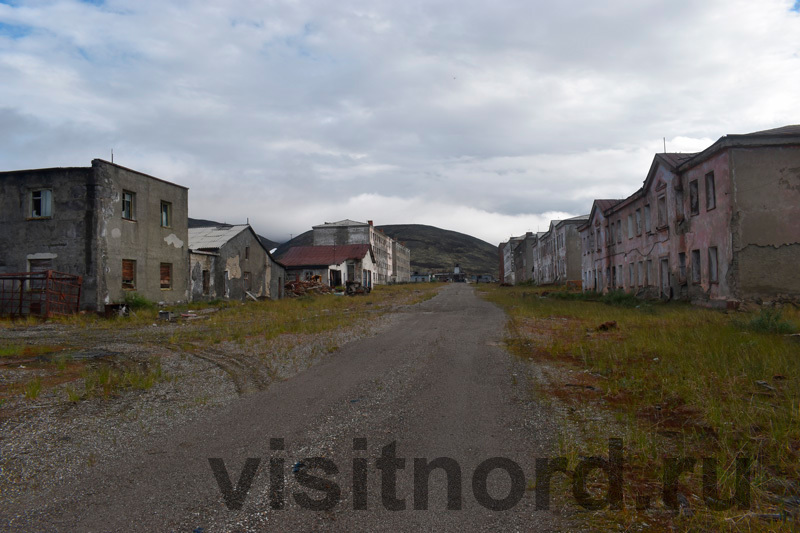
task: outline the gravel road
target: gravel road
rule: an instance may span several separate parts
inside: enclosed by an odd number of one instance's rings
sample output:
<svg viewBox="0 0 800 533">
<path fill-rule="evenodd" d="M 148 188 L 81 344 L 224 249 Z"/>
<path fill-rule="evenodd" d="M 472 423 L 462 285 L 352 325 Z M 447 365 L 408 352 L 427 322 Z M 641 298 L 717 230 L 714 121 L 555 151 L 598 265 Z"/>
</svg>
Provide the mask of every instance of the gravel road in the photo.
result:
<svg viewBox="0 0 800 533">
<path fill-rule="evenodd" d="M 513 358 L 501 346 L 505 316 L 499 308 L 478 298 L 470 285 L 452 284 L 434 298 L 403 311 L 382 334 L 346 344 L 333 357 L 289 379 L 233 401 L 204 418 L 177 426 L 169 433 L 144 438 L 133 451 L 88 468 L 75 482 L 37 493 L 0 512 L 0 527 L 18 531 L 299 531 L 547 531 L 571 529 L 569 523 L 551 511 L 535 511 L 533 485 L 536 458 L 553 455 L 555 415 L 530 392 L 528 374 L 536 369 Z M 220 458 L 233 487 L 243 487 L 240 478 L 248 458 L 254 477 L 248 491 L 228 491 L 244 498 L 240 509 L 228 509 L 209 459 Z M 462 508 L 448 510 L 448 483 L 443 469 L 433 470 L 426 491 L 419 458 L 433 459 L 446 456 L 454 461 L 443 461 L 461 482 L 449 499 Z M 272 482 L 271 464 L 285 473 L 285 486 Z M 515 481 L 498 464 L 514 472 L 514 462 L 525 475 Z M 353 478 L 363 463 L 367 465 L 364 482 Z M 309 510 L 315 501 L 329 504 L 327 510 Z M 429 495 L 427 510 L 421 510 L 424 492 Z M 508 510 L 488 509 L 506 502 Z M 402 457 L 404 469 L 392 470 Z M 510 460 L 485 462 L 497 456 Z M 396 476 L 396 488 L 386 485 Z"/>
</svg>

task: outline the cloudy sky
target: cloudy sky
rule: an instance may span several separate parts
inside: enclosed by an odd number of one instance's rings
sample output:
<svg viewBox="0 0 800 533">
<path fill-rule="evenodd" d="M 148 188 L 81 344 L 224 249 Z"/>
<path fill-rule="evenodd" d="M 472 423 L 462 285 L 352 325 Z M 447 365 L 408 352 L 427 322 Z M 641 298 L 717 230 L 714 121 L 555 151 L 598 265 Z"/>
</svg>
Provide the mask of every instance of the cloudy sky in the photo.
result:
<svg viewBox="0 0 800 533">
<path fill-rule="evenodd" d="M 698 151 L 722 136 L 800 123 L 800 0 L 737 0 L 471 1 L 230 0 L 223 2 L 155 0 L 0 0 L 0 170 L 89 165 L 93 158 L 109 159 L 113 147 L 115 162 L 190 187 L 190 216 L 236 223 L 249 219 L 260 234 L 280 241 L 322 222 L 349 218 L 382 224 L 423 223 L 468 233 L 496 244 L 510 235 L 545 228 L 550 219 L 587 213 L 593 198 L 625 197 L 641 185 L 654 153 L 662 150 L 665 136 L 668 151 Z"/>
</svg>

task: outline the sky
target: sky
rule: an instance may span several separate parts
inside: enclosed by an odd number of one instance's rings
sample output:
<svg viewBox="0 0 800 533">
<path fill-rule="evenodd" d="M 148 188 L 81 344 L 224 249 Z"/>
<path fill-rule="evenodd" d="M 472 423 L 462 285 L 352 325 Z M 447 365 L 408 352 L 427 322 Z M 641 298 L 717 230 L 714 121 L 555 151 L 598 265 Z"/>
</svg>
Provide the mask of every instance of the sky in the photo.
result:
<svg viewBox="0 0 800 533">
<path fill-rule="evenodd" d="M 656 152 L 701 151 L 720 137 L 800 123 L 800 0 L 737 0 L 471 1 L 230 0 L 213 2 L 158 0 L 0 0 L 0 170 L 90 165 L 92 158 L 112 159 L 115 163 L 189 187 L 189 216 L 231 223 L 250 222 L 259 234 L 281 242 L 320 223 L 348 218 L 380 224 L 427 224 L 470 234 L 494 244 L 527 231 L 546 230 L 550 220 L 588 213 L 594 198 L 624 198 L 640 187 Z"/>
</svg>

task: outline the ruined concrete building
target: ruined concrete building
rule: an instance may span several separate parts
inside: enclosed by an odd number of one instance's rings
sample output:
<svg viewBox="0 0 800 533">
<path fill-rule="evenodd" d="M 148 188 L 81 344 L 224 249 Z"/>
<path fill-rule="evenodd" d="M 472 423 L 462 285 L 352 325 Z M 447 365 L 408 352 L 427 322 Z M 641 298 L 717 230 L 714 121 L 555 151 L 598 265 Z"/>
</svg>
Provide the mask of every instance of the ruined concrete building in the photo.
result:
<svg viewBox="0 0 800 533">
<path fill-rule="evenodd" d="M 338 246 L 354 244 L 371 244 L 376 263 L 374 284 L 384 284 L 392 282 L 410 282 L 410 249 L 375 228 L 371 220 L 365 223 L 346 219 L 340 221 L 313 226 L 313 240 L 314 246 Z"/>
<path fill-rule="evenodd" d="M 800 299 L 800 278 L 797 266 L 800 262 L 800 200 L 800 125 L 742 135 L 726 135 L 698 154 L 656 154 L 641 188 L 624 200 L 595 200 L 589 220 L 580 229 L 582 244 L 582 281 L 585 290 L 605 291 L 619 289 L 643 295 L 685 299 L 712 306 L 734 305 L 743 300 Z"/>
<path fill-rule="evenodd" d="M 106 305 L 121 302 L 127 293 L 135 292 L 153 301 L 172 303 L 188 300 L 188 188 L 102 160 L 94 159 L 90 167 L 54 168 L 0 172 L 0 251 L 0 273 L 54 270 L 83 277 L 80 305 L 81 309 L 103 311 Z"/>
<path fill-rule="evenodd" d="M 372 246 L 368 244 L 349 244 L 345 245 L 331 245 L 299 246 L 290 248 L 280 259 L 285 266 L 289 280 L 298 279 L 302 281 L 308 281 L 318 275 L 323 283 L 332 287 L 342 286 L 349 281 L 356 281 L 361 282 L 362 286 L 372 288 L 376 275 L 377 267 Z"/>
<path fill-rule="evenodd" d="M 188 237 L 190 252 L 190 291 L 192 300 L 234 299 L 243 300 L 249 296 L 256 299 L 265 298 L 278 299 L 282 297 L 286 274 L 283 265 L 272 257 L 250 225 L 223 225 L 193 228 L 189 229 Z"/>
</svg>

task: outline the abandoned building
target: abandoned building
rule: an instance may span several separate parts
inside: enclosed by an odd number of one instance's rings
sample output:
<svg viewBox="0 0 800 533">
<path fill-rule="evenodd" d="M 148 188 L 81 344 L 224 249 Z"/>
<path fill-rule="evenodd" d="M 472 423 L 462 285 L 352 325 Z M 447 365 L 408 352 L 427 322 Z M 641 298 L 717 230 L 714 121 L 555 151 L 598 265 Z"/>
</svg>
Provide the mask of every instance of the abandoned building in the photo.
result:
<svg viewBox="0 0 800 533">
<path fill-rule="evenodd" d="M 314 246 L 338 246 L 358 244 L 370 244 L 376 262 L 375 267 L 374 284 L 384 284 L 394 282 L 410 282 L 410 250 L 402 244 L 375 228 L 371 220 L 365 223 L 346 219 L 336 222 L 328 222 L 313 227 L 313 240 Z"/>
<path fill-rule="evenodd" d="M 193 228 L 189 229 L 188 238 L 189 245 L 190 293 L 192 301 L 222 299 L 243 300 L 247 298 L 258 299 L 266 298 L 277 299 L 282 298 L 286 276 L 284 266 L 272 257 L 250 225 L 222 225 Z"/>
<path fill-rule="evenodd" d="M 316 276 L 320 276 L 321 282 L 332 287 L 342 286 L 349 281 L 361 282 L 362 286 L 371 288 L 375 282 L 377 268 L 374 254 L 370 244 L 348 244 L 346 245 L 322 245 L 293 247 L 280 257 L 280 261 L 285 267 L 287 276 L 289 281 L 295 279 L 307 281 Z"/>
<path fill-rule="evenodd" d="M 582 281 L 584 290 L 604 291 L 619 289 L 643 295 L 685 299 L 711 306 L 735 305 L 742 300 L 800 299 L 800 277 L 796 266 L 800 263 L 800 141 L 800 126 L 788 126 L 749 134 L 724 136 L 702 152 L 690 154 L 667 153 L 655 155 L 642 187 L 625 200 L 595 200 L 589 220 L 580 227 L 582 246 Z"/>
<path fill-rule="evenodd" d="M 103 311 L 106 305 L 122 302 L 126 294 L 134 292 L 152 301 L 174 303 L 188 300 L 188 189 L 152 176 L 95 158 L 89 167 L 74 167 L 0 172 L 0 224 L 4 230 L 0 234 L 0 273 L 56 271 L 82 277 L 83 281 L 80 296 L 80 309 Z"/>
</svg>

